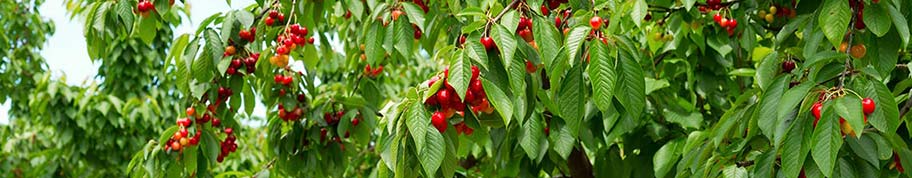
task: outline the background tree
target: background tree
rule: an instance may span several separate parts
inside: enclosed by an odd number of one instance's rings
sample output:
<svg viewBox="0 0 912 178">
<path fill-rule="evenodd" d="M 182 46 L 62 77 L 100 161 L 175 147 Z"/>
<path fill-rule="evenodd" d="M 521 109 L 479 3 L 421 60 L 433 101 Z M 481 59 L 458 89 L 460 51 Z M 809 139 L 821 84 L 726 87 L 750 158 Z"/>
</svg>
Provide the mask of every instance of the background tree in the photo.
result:
<svg viewBox="0 0 912 178">
<path fill-rule="evenodd" d="M 394 177 L 745 177 L 910 177 L 902 165 L 912 165 L 908 117 L 911 77 L 908 65 L 910 3 L 896 0 L 645 1 L 572 0 L 428 1 L 336 1 L 260 0 L 244 8 L 210 15 L 193 34 L 170 35 L 187 2 L 69 0 L 71 13 L 86 19 L 90 58 L 103 63 L 98 76 L 105 82 L 87 87 L 66 86 L 46 77 L 36 83 L 25 112 L 16 121 L 3 136 L 14 138 L 6 144 L 23 144 L 23 133 L 46 130 L 45 137 L 55 137 L 42 147 L 33 147 L 21 152 L 3 151 L 20 161 L 38 159 L 36 152 L 67 158 L 33 175 L 61 175 L 157 177 L 197 176 Z M 257 101 L 268 107 L 263 128 L 245 127 L 240 121 L 250 116 Z M 25 163 L 12 163 L 3 170 L 16 170 Z M 118 138 L 103 137 L 104 133 L 128 133 Z M 87 139 L 110 143 L 86 146 Z M 69 141 L 68 133 L 87 135 Z M 43 106 L 67 109 L 42 111 Z M 8 95 L 15 101 L 26 96 Z"/>
</svg>

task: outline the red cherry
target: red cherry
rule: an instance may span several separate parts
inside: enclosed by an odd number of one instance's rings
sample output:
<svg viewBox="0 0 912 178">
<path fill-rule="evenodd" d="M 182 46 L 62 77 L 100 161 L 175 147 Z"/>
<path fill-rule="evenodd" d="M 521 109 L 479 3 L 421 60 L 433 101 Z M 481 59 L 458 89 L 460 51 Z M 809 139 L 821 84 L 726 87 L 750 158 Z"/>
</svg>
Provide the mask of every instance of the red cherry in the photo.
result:
<svg viewBox="0 0 912 178">
<path fill-rule="evenodd" d="M 282 83 L 283 79 L 284 81 L 284 76 L 280 75 L 281 74 L 276 74 L 274 77 L 274 82 L 277 83 Z"/>
<path fill-rule="evenodd" d="M 874 100 L 870 98 L 865 98 L 862 100 L 863 110 L 863 111 L 865 115 L 869 115 L 874 112 L 875 108 L 876 108 Z"/>
<path fill-rule="evenodd" d="M 283 22 L 285 19 L 285 15 L 283 14 L 279 14 L 277 18 L 279 22 Z"/>
<path fill-rule="evenodd" d="M 275 22 L 274 18 L 272 17 L 266 17 L 265 22 L 266 25 L 269 26 L 273 26 Z"/>
<path fill-rule="evenodd" d="M 301 32 L 299 31 L 301 26 L 298 24 L 293 24 L 289 26 L 290 31 L 294 34 L 297 34 Z"/>
<path fill-rule="evenodd" d="M 548 16 L 550 12 L 550 11 L 545 5 L 541 5 L 540 10 L 544 16 Z"/>
<path fill-rule="evenodd" d="M 269 13 L 269 17 L 276 18 L 277 18 L 279 14 L 277 10 L 270 10 Z"/>
<path fill-rule="evenodd" d="M 536 68 L 534 64 L 530 61 L 526 61 L 526 71 L 529 73 L 534 73 L 536 70 Z"/>
<path fill-rule="evenodd" d="M 716 14 L 713 16 L 713 20 L 718 23 L 721 24 L 722 20 L 721 22 L 722 18 L 720 14 Z"/>
<path fill-rule="evenodd" d="M 447 90 L 442 88 L 442 89 L 437 92 L 437 101 L 440 102 L 445 105 L 446 104 L 450 101 L 451 93 Z"/>
<path fill-rule="evenodd" d="M 781 64 L 784 73 L 790 73 L 795 67 L 795 62 L 791 60 L 786 60 Z"/>
<path fill-rule="evenodd" d="M 473 66 L 471 67 L 472 75 L 470 79 L 471 80 L 476 80 L 478 78 L 480 71 L 478 67 L 477 66 Z"/>
<path fill-rule="evenodd" d="M 360 122 L 361 121 L 357 118 L 353 118 L 351 121 L 351 122 L 353 126 L 357 126 Z"/>
<path fill-rule="evenodd" d="M 466 40 L 466 36 L 465 35 L 461 35 L 458 39 L 458 44 L 460 45 L 464 44 Z"/>
<path fill-rule="evenodd" d="M 555 16 L 555 25 L 556 27 L 560 27 L 562 23 L 561 17 L 559 16 Z"/>
<path fill-rule="evenodd" d="M 276 52 L 279 54 L 283 55 L 287 55 L 289 53 L 289 49 L 287 47 L 283 46 L 279 46 L 278 48 L 277 46 Z"/>
<path fill-rule="evenodd" d="M 295 44 L 299 45 L 303 45 L 302 46 L 306 43 L 306 41 L 303 37 L 297 36 L 293 36 L 292 38 Z"/>
<path fill-rule="evenodd" d="M 216 118 L 213 118 L 212 121 L 212 126 L 216 127 L 220 126 L 220 119 Z"/>
<path fill-rule="evenodd" d="M 432 123 L 437 130 L 441 133 L 443 133 L 447 128 L 446 117 L 444 113 L 440 111 L 437 111 L 433 113 L 432 118 Z"/>
<path fill-rule="evenodd" d="M 726 28 L 729 26 L 729 20 L 727 18 L 723 18 L 719 23 L 721 27 Z"/>
<path fill-rule="evenodd" d="M 520 30 L 518 33 L 526 42 L 529 42 L 534 40 L 531 30 L 527 28 L 527 29 Z"/>
<path fill-rule="evenodd" d="M 602 20 L 599 16 L 595 16 L 591 18 L 589 23 L 591 24 L 592 30 L 599 30 L 601 28 L 602 24 Z"/>
<path fill-rule="evenodd" d="M 309 37 L 307 40 L 308 43 L 313 44 L 314 42 L 314 38 L 313 37 Z"/>
<path fill-rule="evenodd" d="M 812 106 L 812 114 L 814 115 L 815 119 L 814 125 L 816 126 L 817 125 L 817 121 L 820 119 L 821 115 L 822 103 L 819 102 L 815 102 Z"/>
<path fill-rule="evenodd" d="M 233 129 L 231 128 L 225 128 L 224 132 L 229 135 L 233 134 Z"/>
<path fill-rule="evenodd" d="M 421 38 L 422 34 L 421 30 L 417 28 L 415 28 L 413 34 L 415 40 L 416 38 L 416 40 Z"/>
<path fill-rule="evenodd" d="M 496 48 L 496 45 L 493 39 L 489 37 L 482 37 L 480 41 L 484 45 L 487 50 L 492 50 Z"/>
<path fill-rule="evenodd" d="M 188 117 L 193 116 L 195 116 L 196 111 L 195 108 L 191 107 L 188 107 L 185 112 L 186 112 L 186 113 Z"/>
<path fill-rule="evenodd" d="M 288 85 L 293 82 L 293 77 L 289 76 L 285 76 L 283 79 L 282 83 L 285 85 Z"/>
<path fill-rule="evenodd" d="M 738 23 L 737 24 L 737 20 L 735 19 L 730 19 L 729 22 L 729 28 L 736 28 Z"/>
</svg>

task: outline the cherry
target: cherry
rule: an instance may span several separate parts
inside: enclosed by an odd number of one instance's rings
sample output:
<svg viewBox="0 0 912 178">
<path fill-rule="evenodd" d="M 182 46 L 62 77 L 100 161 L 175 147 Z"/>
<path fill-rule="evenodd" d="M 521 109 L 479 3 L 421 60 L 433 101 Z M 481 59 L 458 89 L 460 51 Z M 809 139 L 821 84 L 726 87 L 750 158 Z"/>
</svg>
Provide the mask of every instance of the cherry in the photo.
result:
<svg viewBox="0 0 912 178">
<path fill-rule="evenodd" d="M 853 58 L 858 59 L 860 59 L 864 57 L 866 53 L 866 49 L 865 45 L 861 44 L 855 44 L 857 45 L 853 45 L 850 50 L 850 54 Z"/>
<path fill-rule="evenodd" d="M 481 91 L 482 93 L 484 92 L 482 84 L 480 80 L 476 80 L 470 84 L 471 89 L 475 91 Z"/>
<path fill-rule="evenodd" d="M 237 68 L 241 66 L 241 64 L 242 64 L 240 59 L 233 59 L 231 62 L 230 66 L 233 68 Z"/>
<path fill-rule="evenodd" d="M 178 142 L 172 142 L 171 144 L 171 148 L 175 151 L 177 151 L 181 150 L 181 144 Z"/>
<path fill-rule="evenodd" d="M 480 71 L 478 67 L 477 66 L 473 66 L 471 67 L 472 75 L 470 79 L 471 80 L 476 80 L 478 78 Z"/>
<path fill-rule="evenodd" d="M 326 137 L 328 132 L 326 128 L 322 128 L 321 127 L 320 132 L 321 141 L 326 139 L 324 138 Z"/>
<path fill-rule="evenodd" d="M 784 73 L 790 73 L 796 66 L 795 62 L 791 60 L 786 60 L 780 65 L 782 65 L 782 69 Z"/>
<path fill-rule="evenodd" d="M 465 35 L 461 35 L 458 39 L 458 45 L 460 45 L 464 44 L 466 40 L 466 36 Z"/>
<path fill-rule="evenodd" d="M 345 15 L 344 13 L 344 18 L 347 19 L 349 19 L 351 16 L 352 15 L 350 11 L 346 11 Z"/>
<path fill-rule="evenodd" d="M 431 119 L 432 123 L 437 130 L 441 133 L 443 133 L 447 128 L 446 122 L 446 118 L 445 113 L 444 113 L 440 111 L 435 111 L 437 112 L 434 112 Z"/>
<path fill-rule="evenodd" d="M 213 118 L 212 121 L 212 126 L 216 127 L 220 126 L 221 121 L 219 121 L 221 120 L 217 118 Z"/>
<path fill-rule="evenodd" d="M 302 45 L 303 46 L 306 42 L 306 41 L 303 37 L 297 36 L 293 36 L 292 38 L 294 43 L 298 45 Z"/>
<path fill-rule="evenodd" d="M 184 137 L 183 136 L 179 131 L 177 132 L 175 132 L 172 137 L 173 140 L 178 140 Z"/>
<path fill-rule="evenodd" d="M 438 91 L 437 96 L 437 101 L 441 102 L 441 104 L 447 104 L 449 100 L 450 102 L 451 95 L 450 91 L 448 89 L 444 89 L 442 88 Z"/>
<path fill-rule="evenodd" d="M 344 138 L 349 138 L 350 136 L 349 130 L 348 132 L 347 130 L 344 134 Z"/>
<path fill-rule="evenodd" d="M 518 33 L 525 41 L 529 42 L 534 40 L 532 35 L 532 31 L 531 30 L 527 28 L 527 29 L 520 30 Z"/>
<path fill-rule="evenodd" d="M 233 133 L 233 129 L 231 128 L 225 128 L 224 132 L 228 135 L 234 134 Z"/>
<path fill-rule="evenodd" d="M 285 15 L 283 14 L 279 14 L 277 17 L 277 18 L 279 22 L 283 22 L 285 19 Z"/>
<path fill-rule="evenodd" d="M 415 27 L 413 34 L 415 40 L 416 38 L 416 40 L 420 39 L 422 35 L 422 31 L 420 29 L 416 28 Z"/>
<path fill-rule="evenodd" d="M 864 98 L 862 101 L 863 111 L 865 115 L 869 115 L 874 112 L 876 106 L 874 100 L 870 98 Z"/>
<path fill-rule="evenodd" d="M 291 33 L 295 34 L 299 34 L 300 32 L 300 28 L 302 27 L 298 24 L 293 24 L 289 26 L 289 28 L 291 32 Z"/>
<path fill-rule="evenodd" d="M 187 129 L 185 128 L 181 128 L 179 131 L 180 134 L 182 138 L 186 138 L 187 137 L 189 133 Z"/>
<path fill-rule="evenodd" d="M 308 43 L 313 44 L 314 42 L 314 38 L 313 37 L 309 37 L 307 40 Z"/>
<path fill-rule="evenodd" d="M 211 116 L 207 113 L 208 114 L 204 114 L 200 121 L 203 123 L 208 122 L 211 118 Z"/>
<path fill-rule="evenodd" d="M 351 121 L 351 123 L 353 126 L 357 126 L 360 122 L 361 121 L 357 118 L 353 118 Z"/>
<path fill-rule="evenodd" d="M 192 145 L 196 145 L 200 142 L 199 141 L 200 138 L 198 133 L 197 135 L 193 137 L 189 140 L 189 144 Z"/>
<path fill-rule="evenodd" d="M 545 5 L 541 5 L 540 10 L 544 16 L 548 16 L 550 12 L 550 11 Z"/>
<path fill-rule="evenodd" d="M 496 45 L 493 39 L 489 37 L 482 37 L 480 41 L 484 45 L 487 50 L 492 50 L 496 48 Z"/>
<path fill-rule="evenodd" d="M 298 94 L 296 99 L 300 102 L 302 102 L 306 101 L 306 96 L 302 93 L 303 94 Z"/>
<path fill-rule="evenodd" d="M 530 61 L 526 61 L 526 71 L 529 73 L 534 73 L 536 70 L 536 68 L 534 64 Z"/>
<path fill-rule="evenodd" d="M 287 47 L 283 46 L 279 46 L 278 48 L 277 46 L 276 52 L 279 54 L 283 55 L 287 55 L 289 53 L 289 49 Z"/>
<path fill-rule="evenodd" d="M 277 18 L 279 14 L 277 10 L 270 10 L 269 13 L 269 17 L 276 18 Z"/>
<path fill-rule="evenodd" d="M 812 106 L 812 113 L 816 119 L 819 119 L 821 116 L 822 103 L 818 102 L 815 102 Z"/>
<path fill-rule="evenodd" d="M 589 22 L 592 28 L 592 30 L 599 30 L 601 28 L 603 20 L 602 22 L 602 20 L 599 16 L 595 16 L 590 19 L 590 22 Z"/>
<path fill-rule="evenodd" d="M 229 75 L 233 75 L 237 74 L 237 69 L 235 68 L 229 68 L 226 70 L 226 74 Z"/>
<path fill-rule="evenodd" d="M 276 74 L 274 77 L 274 82 L 277 83 L 282 83 L 284 79 L 284 76 L 280 75 L 281 74 Z"/>
<path fill-rule="evenodd" d="M 560 16 L 556 16 L 555 19 L 555 25 L 556 27 L 560 27 L 562 23 L 561 17 Z"/>
<path fill-rule="evenodd" d="M 721 27 L 726 28 L 729 26 L 729 20 L 726 18 L 722 18 L 720 22 L 719 23 Z"/>
<path fill-rule="evenodd" d="M 394 10 L 391 12 L 392 18 L 395 22 L 396 19 L 397 21 L 400 16 L 401 14 L 402 16 L 403 12 L 397 9 L 395 10 Z"/>
<path fill-rule="evenodd" d="M 845 52 L 848 48 L 848 43 L 844 41 L 840 44 L 840 45 L 837 51 L 843 53 L 841 52 Z"/>
<path fill-rule="evenodd" d="M 228 46 L 225 48 L 225 52 L 230 55 L 232 55 L 236 53 L 236 48 L 233 46 Z"/>
<path fill-rule="evenodd" d="M 721 24 L 721 22 L 722 18 L 720 14 L 716 14 L 713 16 L 713 20 L 718 23 Z"/>
<path fill-rule="evenodd" d="M 285 76 L 282 81 L 282 84 L 287 85 L 289 85 L 291 82 L 292 84 L 293 78 L 290 76 Z"/>
<path fill-rule="evenodd" d="M 266 17 L 265 22 L 266 25 L 269 26 L 273 26 L 275 22 L 274 18 L 272 17 Z"/>
<path fill-rule="evenodd" d="M 191 107 L 188 107 L 185 112 L 186 112 L 186 113 L 188 117 L 193 116 L 195 116 L 196 111 L 195 108 Z"/>
</svg>

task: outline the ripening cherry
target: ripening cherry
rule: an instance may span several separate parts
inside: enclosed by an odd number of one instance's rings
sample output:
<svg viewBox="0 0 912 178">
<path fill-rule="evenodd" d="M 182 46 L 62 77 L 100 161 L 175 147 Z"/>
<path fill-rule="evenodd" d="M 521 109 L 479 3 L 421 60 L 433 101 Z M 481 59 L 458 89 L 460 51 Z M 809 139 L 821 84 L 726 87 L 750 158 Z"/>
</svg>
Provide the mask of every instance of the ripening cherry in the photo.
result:
<svg viewBox="0 0 912 178">
<path fill-rule="evenodd" d="M 869 115 L 874 112 L 875 108 L 875 103 L 873 99 L 869 98 L 864 98 L 862 101 L 863 111 L 865 115 Z"/>
<path fill-rule="evenodd" d="M 180 151 L 181 149 L 181 144 L 178 142 L 172 142 L 171 145 L 172 150 L 176 151 Z"/>
<path fill-rule="evenodd" d="M 602 22 L 602 20 L 599 16 L 595 16 L 590 19 L 590 22 L 589 22 L 592 28 L 592 30 L 599 30 L 601 28 L 603 20 Z"/>
<path fill-rule="evenodd" d="M 392 18 L 394 21 L 399 19 L 399 17 L 404 13 L 400 10 L 396 9 L 391 12 Z"/>
<path fill-rule="evenodd" d="M 225 52 L 229 55 L 234 55 L 236 52 L 236 48 L 233 46 L 228 46 L 225 48 Z"/>
<path fill-rule="evenodd" d="M 850 50 L 850 54 L 853 58 L 858 59 L 859 59 L 863 58 L 866 54 L 866 48 L 864 44 L 855 44 L 857 45 L 853 45 Z"/>
</svg>

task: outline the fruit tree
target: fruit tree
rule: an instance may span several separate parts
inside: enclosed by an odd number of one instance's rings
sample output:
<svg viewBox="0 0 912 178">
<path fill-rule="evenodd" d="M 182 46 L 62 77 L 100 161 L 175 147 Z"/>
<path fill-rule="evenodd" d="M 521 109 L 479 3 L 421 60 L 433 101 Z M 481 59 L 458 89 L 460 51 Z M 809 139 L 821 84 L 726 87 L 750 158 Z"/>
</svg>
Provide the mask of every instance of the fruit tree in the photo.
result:
<svg viewBox="0 0 912 178">
<path fill-rule="evenodd" d="M 96 83 L 73 87 L 50 75 L 39 51 L 55 27 L 36 11 L 42 1 L 0 2 L 0 23 L 7 31 L 0 62 L 1 100 L 11 100 L 11 124 L 2 127 L 0 172 L 17 177 L 51 176 L 82 177 L 243 177 L 247 176 L 312 177 L 841 177 L 911 177 L 902 165 L 912 165 L 912 118 L 910 114 L 912 86 L 909 19 L 912 19 L 912 3 L 900 0 L 460 0 L 257 0 L 251 4 L 231 4 L 240 8 L 210 15 L 200 22 L 186 22 L 191 8 L 203 8 L 212 1 L 162 0 L 65 0 L 69 15 L 85 24 L 86 51 L 93 62 L 100 64 Z M 173 34 L 177 24 L 194 23 L 200 27 L 187 34 Z M 254 107 L 265 107 L 266 113 L 254 113 Z"/>
</svg>

